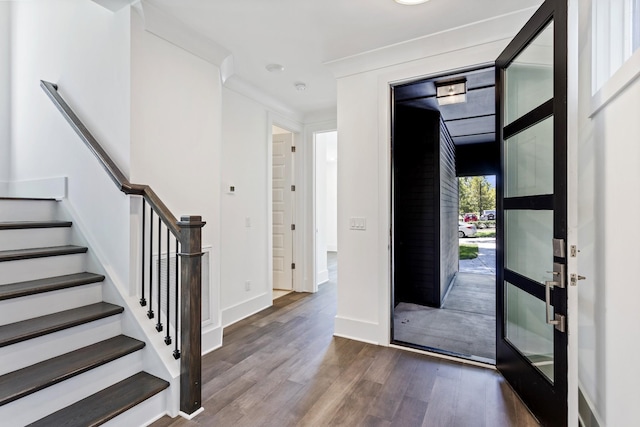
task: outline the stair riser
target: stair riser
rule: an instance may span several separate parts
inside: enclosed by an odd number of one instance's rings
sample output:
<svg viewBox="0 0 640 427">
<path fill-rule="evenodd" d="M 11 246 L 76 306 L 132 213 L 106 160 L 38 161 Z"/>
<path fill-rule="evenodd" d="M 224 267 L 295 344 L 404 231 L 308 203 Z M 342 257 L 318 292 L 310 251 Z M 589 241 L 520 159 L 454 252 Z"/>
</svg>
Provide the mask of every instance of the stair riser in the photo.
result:
<svg viewBox="0 0 640 427">
<path fill-rule="evenodd" d="M 116 383 L 142 370 L 142 351 L 138 351 L 67 380 L 0 407 L 0 420 L 11 420 L 11 425 L 22 426 L 38 420 L 43 417 Z"/>
<path fill-rule="evenodd" d="M 44 221 L 57 219 L 58 202 L 46 200 L 39 201 L 27 200 L 0 200 L 0 221 Z"/>
<path fill-rule="evenodd" d="M 150 424 L 163 416 L 166 411 L 166 402 L 168 390 L 164 390 L 134 407 L 122 414 L 103 424 L 102 427 L 142 426 L 146 426 Z"/>
<path fill-rule="evenodd" d="M 0 230 L 0 250 L 9 250 L 35 248 L 67 245 L 71 243 L 70 228 L 66 227 L 58 227 L 54 228 L 48 228 Z"/>
<path fill-rule="evenodd" d="M 95 283 L 93 284 L 60 290 L 52 292 L 42 293 L 14 299 L 0 301 L 0 325 L 4 325 L 54 313 L 91 304 L 97 303 L 102 301 L 102 283 Z"/>
<path fill-rule="evenodd" d="M 77 273 L 86 271 L 86 254 L 71 254 L 73 255 L 56 256 L 30 259 L 0 262 L 0 285 L 31 280 Z"/>
<path fill-rule="evenodd" d="M 0 375 L 29 366 L 101 341 L 122 334 L 121 316 L 117 315 L 78 326 L 8 346 L 0 348 Z"/>
</svg>

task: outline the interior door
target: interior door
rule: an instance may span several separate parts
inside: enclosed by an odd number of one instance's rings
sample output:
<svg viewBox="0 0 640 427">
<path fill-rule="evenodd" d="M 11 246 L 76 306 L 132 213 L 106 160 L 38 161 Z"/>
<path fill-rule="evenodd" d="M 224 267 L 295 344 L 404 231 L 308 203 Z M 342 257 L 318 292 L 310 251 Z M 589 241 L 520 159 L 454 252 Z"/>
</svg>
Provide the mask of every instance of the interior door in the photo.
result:
<svg viewBox="0 0 640 427">
<path fill-rule="evenodd" d="M 272 165 L 273 169 L 272 176 L 272 201 L 273 263 L 273 289 L 292 290 L 293 237 L 292 226 L 293 222 L 292 183 L 292 157 L 291 153 L 292 139 L 291 133 L 273 135 Z"/>
<path fill-rule="evenodd" d="M 498 181 L 499 205 L 498 228 L 497 367 L 543 425 L 567 426 L 568 366 L 567 313 L 567 81 L 567 0 L 547 0 L 503 52 L 496 62 L 497 129 L 501 144 L 502 176 Z"/>
</svg>

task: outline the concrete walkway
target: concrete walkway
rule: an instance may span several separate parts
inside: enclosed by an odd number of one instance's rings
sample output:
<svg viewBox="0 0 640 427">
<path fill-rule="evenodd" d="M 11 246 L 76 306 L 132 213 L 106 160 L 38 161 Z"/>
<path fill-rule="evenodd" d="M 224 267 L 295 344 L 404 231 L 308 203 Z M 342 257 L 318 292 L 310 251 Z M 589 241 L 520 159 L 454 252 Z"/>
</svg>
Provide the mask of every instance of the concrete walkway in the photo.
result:
<svg viewBox="0 0 640 427">
<path fill-rule="evenodd" d="M 470 260 L 459 260 L 459 271 L 462 273 L 468 273 L 494 275 L 496 274 L 496 247 L 495 238 L 459 238 L 459 244 L 470 243 L 474 243 L 478 245 L 478 257 Z"/>
</svg>

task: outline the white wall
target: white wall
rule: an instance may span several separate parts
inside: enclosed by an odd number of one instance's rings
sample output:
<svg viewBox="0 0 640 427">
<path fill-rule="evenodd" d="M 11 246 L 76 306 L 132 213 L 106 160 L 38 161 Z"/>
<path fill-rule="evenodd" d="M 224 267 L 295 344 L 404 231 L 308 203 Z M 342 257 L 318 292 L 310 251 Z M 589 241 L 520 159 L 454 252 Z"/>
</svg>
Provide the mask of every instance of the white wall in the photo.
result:
<svg viewBox="0 0 640 427">
<path fill-rule="evenodd" d="M 150 185 L 168 207 L 178 218 L 182 215 L 201 215 L 206 224 L 202 230 L 202 243 L 204 247 L 212 246 L 210 283 L 202 283 L 210 288 L 211 322 L 206 328 L 218 328 L 213 345 L 220 345 L 221 333 L 218 290 L 220 267 L 220 163 L 222 90 L 219 69 L 214 65 L 144 30 L 142 19 L 134 9 L 131 14 L 131 173 L 130 180 L 135 183 Z M 207 349 L 203 340 L 203 351 Z"/>
<path fill-rule="evenodd" d="M 92 2 L 80 2 L 73 0 L 12 2 L 11 50 L 12 102 L 12 164 L 11 179 L 19 181 L 64 176 L 68 176 L 68 200 L 71 207 L 83 222 L 83 227 L 100 246 L 94 249 L 102 254 L 105 266 L 120 283 L 127 283 L 129 275 L 129 198 L 119 192 L 97 161 L 72 130 L 39 86 L 40 79 L 59 83 L 59 91 L 125 173 L 129 173 L 130 128 L 129 123 L 129 8 L 115 14 Z"/>
<path fill-rule="evenodd" d="M 326 175 L 326 237 L 327 251 L 332 251 L 334 252 L 338 250 L 337 243 L 337 161 L 337 131 L 326 133 L 327 140 Z"/>
<path fill-rule="evenodd" d="M 225 87 L 223 92 L 222 129 L 222 156 L 224 160 L 221 165 L 222 183 L 236 186 L 235 194 L 229 194 L 223 190 L 221 197 L 221 237 L 220 246 L 224 249 L 221 254 L 221 303 L 223 322 L 225 326 L 270 305 L 272 299 L 268 257 L 269 251 L 269 235 L 271 228 L 268 219 L 270 208 L 267 195 L 271 188 L 269 169 L 271 153 L 269 147 L 271 135 L 266 108 L 256 102 Z M 245 291 L 245 283 L 248 279 L 251 283 L 250 291 Z M 245 217 L 250 217 L 251 226 L 246 228 Z"/>
<path fill-rule="evenodd" d="M 640 291 L 634 267 L 638 262 L 640 230 L 633 226 L 633 213 L 640 210 L 638 187 L 640 183 L 640 145 L 636 142 L 640 131 L 640 82 L 637 76 L 640 65 L 640 51 L 636 53 L 592 98 L 593 81 L 600 65 L 591 62 L 592 36 L 590 2 L 580 3 L 579 140 L 579 249 L 579 272 L 588 279 L 579 282 L 579 370 L 580 388 L 600 426 L 618 426 L 631 425 L 640 418 L 640 390 L 638 386 L 640 366 L 637 362 L 637 355 L 640 350 L 637 328 L 640 323 L 640 311 L 637 307 Z"/>
<path fill-rule="evenodd" d="M 10 108 L 11 104 L 10 83 L 10 74 L 11 54 L 10 50 L 11 30 L 10 20 L 11 2 L 0 2 L 0 182 L 5 182 L 10 180 Z"/>
<path fill-rule="evenodd" d="M 504 18 L 499 22 L 481 23 L 428 38 L 423 41 L 422 58 L 389 67 L 357 73 L 349 72 L 348 67 L 361 64 L 336 64 L 337 72 L 345 75 L 338 80 L 338 132 L 340 140 L 338 147 L 338 238 L 340 274 L 335 334 L 385 345 L 389 344 L 390 316 L 389 244 L 390 126 L 390 83 L 494 61 L 518 28 L 522 26 L 529 15 Z M 349 217 L 366 217 L 366 231 L 349 231 Z M 473 44 L 478 39 L 478 34 L 482 35 L 483 43 Z M 425 57 L 425 52 L 430 52 L 431 56 Z"/>
</svg>

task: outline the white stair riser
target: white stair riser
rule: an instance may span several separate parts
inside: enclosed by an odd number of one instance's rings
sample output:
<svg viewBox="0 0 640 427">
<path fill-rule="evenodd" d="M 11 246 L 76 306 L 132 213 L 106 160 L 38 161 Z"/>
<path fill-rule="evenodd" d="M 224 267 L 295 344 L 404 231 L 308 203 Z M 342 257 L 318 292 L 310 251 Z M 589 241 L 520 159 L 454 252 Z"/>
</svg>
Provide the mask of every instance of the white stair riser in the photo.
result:
<svg viewBox="0 0 640 427">
<path fill-rule="evenodd" d="M 0 221 L 43 221 L 56 219 L 58 210 L 58 203 L 54 200 L 0 200 Z"/>
<path fill-rule="evenodd" d="M 142 402 L 122 414 L 103 424 L 102 427 L 142 426 L 147 426 L 163 416 L 166 412 L 166 395 L 168 392 L 166 388 L 165 390 Z"/>
<path fill-rule="evenodd" d="M 138 351 L 79 375 L 75 377 L 49 387 L 0 407 L 0 420 L 11 420 L 11 426 L 22 426 L 33 422 L 80 400 L 129 377 L 142 370 L 142 352 Z"/>
<path fill-rule="evenodd" d="M 77 273 L 86 271 L 86 254 L 73 254 L 71 255 L 57 256 L 37 258 L 21 260 L 0 262 L 0 285 L 37 279 Z"/>
<path fill-rule="evenodd" d="M 94 283 L 92 284 L 50 292 L 37 294 L 24 297 L 0 301 L 0 325 L 4 325 L 79 307 L 91 304 L 102 302 L 102 283 Z"/>
<path fill-rule="evenodd" d="M 0 348 L 0 375 L 5 374 L 78 349 L 122 334 L 121 315 L 117 315 L 92 322 L 22 342 Z"/>
<path fill-rule="evenodd" d="M 56 227 L 54 228 L 18 229 L 4 230 L 0 230 L 0 250 L 11 250 L 46 247 L 67 245 L 70 244 L 71 238 L 70 227 Z"/>
</svg>

